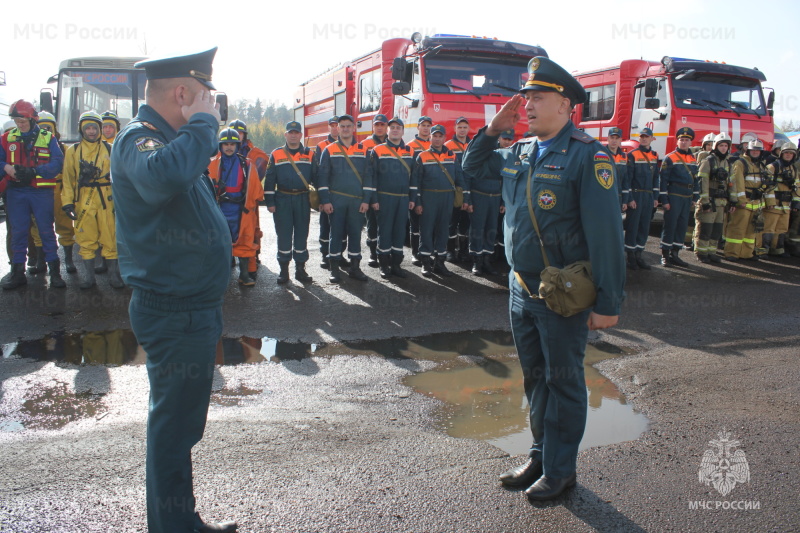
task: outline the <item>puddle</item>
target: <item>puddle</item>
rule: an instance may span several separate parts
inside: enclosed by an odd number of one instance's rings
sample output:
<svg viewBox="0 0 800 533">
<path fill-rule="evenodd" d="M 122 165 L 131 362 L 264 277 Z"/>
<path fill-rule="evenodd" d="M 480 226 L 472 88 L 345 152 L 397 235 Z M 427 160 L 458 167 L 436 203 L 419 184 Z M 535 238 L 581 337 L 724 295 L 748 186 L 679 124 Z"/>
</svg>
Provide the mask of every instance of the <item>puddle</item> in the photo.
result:
<svg viewBox="0 0 800 533">
<path fill-rule="evenodd" d="M 439 413 L 439 425 L 452 437 L 485 440 L 512 455 L 527 454 L 531 444 L 528 407 L 523 388 L 522 372 L 517 357 L 485 352 L 476 355 L 480 356 L 476 366 L 457 362 L 435 370 L 409 376 L 404 382 L 416 391 L 437 398 L 446 404 Z M 607 344 L 588 345 L 584 366 L 589 406 L 586 430 L 580 449 L 637 439 L 648 428 L 648 419 L 642 414 L 634 411 L 614 384 L 599 373 L 592 365 L 604 360 L 622 355 L 622 350 Z"/>
<path fill-rule="evenodd" d="M 56 381 L 53 386 L 35 392 L 33 396 L 24 402 L 20 411 L 21 420 L 10 423 L 6 431 L 12 431 L 23 428 L 30 429 L 59 429 L 71 422 L 91 417 L 101 416 L 105 409 L 101 399 L 103 395 L 86 392 L 77 393 L 69 392 L 69 386 L 65 383 Z"/>
<path fill-rule="evenodd" d="M 211 394 L 211 403 L 217 405 L 229 407 L 241 405 L 243 401 L 246 397 L 255 396 L 260 394 L 264 391 L 261 389 L 253 389 L 240 384 L 237 388 L 224 388 Z"/>
</svg>

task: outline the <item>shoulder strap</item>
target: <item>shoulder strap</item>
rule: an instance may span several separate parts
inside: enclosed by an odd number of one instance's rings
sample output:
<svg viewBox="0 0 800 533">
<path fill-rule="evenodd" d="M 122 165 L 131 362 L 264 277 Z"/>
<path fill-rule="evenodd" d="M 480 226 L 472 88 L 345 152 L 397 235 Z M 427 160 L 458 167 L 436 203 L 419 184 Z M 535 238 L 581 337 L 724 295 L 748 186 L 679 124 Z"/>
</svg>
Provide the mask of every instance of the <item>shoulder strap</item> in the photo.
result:
<svg viewBox="0 0 800 533">
<path fill-rule="evenodd" d="M 682 156 L 682 154 L 678 153 L 679 159 L 691 177 L 692 177 L 693 181 L 696 180 L 696 177 L 684 160 Z"/>
<path fill-rule="evenodd" d="M 286 155 L 292 167 L 304 184 L 307 190 L 310 190 L 310 186 L 308 182 L 305 178 L 302 173 L 297 166 L 292 156 L 288 152 L 285 148 L 281 148 Z"/>
<path fill-rule="evenodd" d="M 386 147 L 391 153 L 395 158 L 397 158 L 410 175 L 411 174 L 411 170 L 409 166 L 402 158 L 397 152 L 395 149 L 386 144 Z"/>
<path fill-rule="evenodd" d="M 454 190 L 456 189 L 456 187 L 454 181 L 446 169 L 442 164 L 435 154 L 431 149 L 426 150 L 431 154 L 434 159 L 449 181 Z"/>
<path fill-rule="evenodd" d="M 537 235 L 542 253 L 542 256 L 546 267 L 550 266 L 542 240 L 538 224 L 532 204 L 531 187 L 533 166 L 530 165 L 529 170 L 526 188 L 526 193 L 528 210 Z"/>
<path fill-rule="evenodd" d="M 355 174 L 359 181 L 363 186 L 363 181 L 358 171 L 355 167 L 348 155 L 347 150 L 341 143 L 341 142 L 337 140 L 336 143 L 339 147 L 345 157 L 347 162 Z"/>
</svg>

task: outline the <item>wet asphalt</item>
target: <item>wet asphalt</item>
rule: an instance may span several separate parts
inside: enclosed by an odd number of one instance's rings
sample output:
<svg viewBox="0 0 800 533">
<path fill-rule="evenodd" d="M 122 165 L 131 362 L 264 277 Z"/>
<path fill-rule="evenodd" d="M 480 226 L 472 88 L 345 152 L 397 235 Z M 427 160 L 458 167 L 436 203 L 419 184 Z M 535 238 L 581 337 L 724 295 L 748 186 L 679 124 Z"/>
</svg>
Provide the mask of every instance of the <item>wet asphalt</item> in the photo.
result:
<svg viewBox="0 0 800 533">
<path fill-rule="evenodd" d="M 618 328 L 592 337 L 635 352 L 597 365 L 652 422 L 640 439 L 582 450 L 578 459 L 578 487 L 552 503 L 531 505 L 520 492 L 501 489 L 496 476 L 523 461 L 483 441 L 448 437 L 434 421 L 440 403 L 403 385 L 404 377 L 440 366 L 442 361 L 372 355 L 325 356 L 218 367 L 205 437 L 193 452 L 198 510 L 208 520 L 237 519 L 243 532 L 275 532 L 799 531 L 800 514 L 797 510 L 800 436 L 800 349 L 798 345 L 800 259 L 702 266 L 684 251 L 691 267 L 629 272 L 626 302 Z M 143 366 L 85 366 L 6 357 L 0 364 L 0 532 L 145 531 L 144 461 L 148 382 Z M 364 266 L 369 282 L 346 279 L 339 287 L 327 283 L 314 245 L 309 270 L 316 283 L 277 285 L 272 221 L 262 214 L 265 239 L 257 287 L 238 287 L 233 270 L 224 308 L 225 336 L 269 337 L 289 342 L 331 343 L 478 330 L 508 330 L 507 291 L 501 281 L 475 277 L 456 265 L 454 278 L 427 280 L 405 261 L 411 275 L 405 280 L 382 281 L 376 269 Z M 0 293 L 0 343 L 39 338 L 53 331 L 104 331 L 127 328 L 128 290 L 114 291 L 100 275 L 98 289 L 79 291 L 76 274 L 67 276 L 67 290 L 46 289 L 41 274 L 21 290 Z M 736 484 L 726 496 L 698 480 L 703 455 L 724 430 L 746 456 L 750 481 Z M 21 428 L 7 425 L 15 413 L 41 405 L 54 395 L 74 395 L 81 417 L 76 422 Z M 657 263 L 657 238 L 651 236 L 645 258 Z"/>
</svg>

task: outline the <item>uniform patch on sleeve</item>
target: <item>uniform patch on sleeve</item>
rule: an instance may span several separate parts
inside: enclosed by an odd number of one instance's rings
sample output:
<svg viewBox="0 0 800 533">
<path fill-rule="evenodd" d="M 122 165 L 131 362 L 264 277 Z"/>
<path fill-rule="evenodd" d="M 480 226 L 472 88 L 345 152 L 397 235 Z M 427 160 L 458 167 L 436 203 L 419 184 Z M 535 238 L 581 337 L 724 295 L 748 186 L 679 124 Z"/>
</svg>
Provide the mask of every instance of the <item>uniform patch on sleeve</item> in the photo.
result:
<svg viewBox="0 0 800 533">
<path fill-rule="evenodd" d="M 613 166 L 609 163 L 604 163 L 596 162 L 594 166 L 596 179 L 601 186 L 606 189 L 610 189 L 614 184 Z"/>
<path fill-rule="evenodd" d="M 594 156 L 594 161 L 597 162 L 609 162 L 610 158 L 608 154 L 602 151 L 598 151 Z"/>
<path fill-rule="evenodd" d="M 164 145 L 161 141 L 155 138 L 151 137 L 141 137 L 135 141 L 137 149 L 141 152 L 153 151 L 163 147 Z"/>
</svg>

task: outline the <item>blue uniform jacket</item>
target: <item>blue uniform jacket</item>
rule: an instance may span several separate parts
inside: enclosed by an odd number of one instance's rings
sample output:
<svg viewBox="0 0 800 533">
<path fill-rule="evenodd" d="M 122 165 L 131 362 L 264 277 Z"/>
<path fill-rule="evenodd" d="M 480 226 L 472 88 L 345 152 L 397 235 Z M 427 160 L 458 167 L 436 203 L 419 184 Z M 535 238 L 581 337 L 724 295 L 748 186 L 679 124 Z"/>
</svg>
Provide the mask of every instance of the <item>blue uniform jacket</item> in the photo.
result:
<svg viewBox="0 0 800 533">
<path fill-rule="evenodd" d="M 652 191 L 653 200 L 657 201 L 659 197 L 658 158 L 658 154 L 650 149 L 646 149 L 639 147 L 630 151 L 627 156 L 628 164 L 627 180 L 623 185 L 622 189 L 627 191 L 627 197 L 622 199 L 626 204 L 633 200 L 633 192 Z"/>
<path fill-rule="evenodd" d="M 464 182 L 461 164 L 457 165 L 456 156 L 452 151 L 444 147 L 438 152 L 432 147 L 417 154 L 412 177 L 412 186 L 417 187 L 417 198 L 414 202 L 419 206 L 423 206 L 423 198 L 425 190 L 434 191 L 455 191 L 454 187 L 461 187 L 464 195 L 464 203 L 471 204 L 469 186 Z M 450 175 L 450 179 L 446 176 L 441 167 L 445 168 Z M 437 160 L 441 161 L 441 166 L 436 162 Z"/>
<path fill-rule="evenodd" d="M 676 194 L 691 197 L 695 203 L 699 198 L 700 190 L 700 181 L 697 177 L 698 173 L 698 166 L 695 158 L 690 151 L 677 150 L 667 155 L 662 163 L 660 171 L 660 200 L 662 204 L 669 204 L 668 194 Z"/>
<path fill-rule="evenodd" d="M 397 195 L 408 195 L 408 201 L 415 201 L 416 195 L 416 187 L 411 187 L 411 179 L 414 167 L 413 150 L 401 140 L 399 146 L 389 142 L 375 146 L 371 151 L 370 157 L 377 191 Z M 395 156 L 389 148 L 393 149 L 396 154 L 402 159 L 406 166 Z M 380 195 L 375 195 L 375 201 L 380 202 Z"/>
<path fill-rule="evenodd" d="M 286 156 L 293 157 L 295 164 L 309 185 L 316 186 L 318 166 L 316 153 L 310 148 L 301 145 L 297 150 L 291 150 L 285 145 L 272 151 L 269 157 L 269 161 L 265 177 L 265 202 L 268 207 L 275 207 L 275 190 L 280 189 L 294 192 L 308 189 L 296 172 Z"/>
<path fill-rule="evenodd" d="M 619 219 L 619 209 L 614 166 L 605 148 L 591 137 L 579 131 L 569 121 L 552 141 L 545 153 L 536 159 L 532 173 L 531 199 L 550 265 L 560 268 L 579 260 L 590 260 L 598 298 L 593 311 L 602 315 L 614 316 L 619 314 L 624 295 L 625 269 L 623 250 L 623 234 Z M 546 267 L 527 204 L 527 186 L 530 169 L 529 154 L 535 143 L 521 141 L 506 149 L 496 149 L 497 137 L 486 135 L 484 127 L 472 141 L 465 155 L 464 168 L 474 176 L 485 176 L 502 163 L 503 197 L 506 206 L 505 223 L 505 249 L 511 268 L 521 274 L 529 288 L 535 289 L 539 284 L 539 273 Z"/>
<path fill-rule="evenodd" d="M 197 113 L 176 132 L 153 108 L 143 105 L 134 119 L 119 133 L 113 146 L 111 163 L 112 189 L 115 202 L 117 239 L 120 269 L 126 283 L 135 289 L 134 294 L 144 305 L 163 310 L 187 310 L 208 308 L 220 305 L 230 277 L 231 237 L 227 224 L 215 201 L 212 184 L 204 174 L 211 156 L 218 150 L 217 122 L 211 114 Z"/>
<path fill-rule="evenodd" d="M 321 204 L 331 203 L 331 193 L 337 193 L 345 196 L 360 198 L 362 203 L 372 203 L 375 190 L 373 184 L 372 170 L 367 156 L 369 151 L 359 143 L 354 143 L 346 150 L 351 162 L 358 172 L 360 179 L 355 174 L 341 150 L 345 148 L 338 141 L 329 145 L 323 150 L 319 163 L 318 179 L 319 187 L 318 187 Z"/>
</svg>

